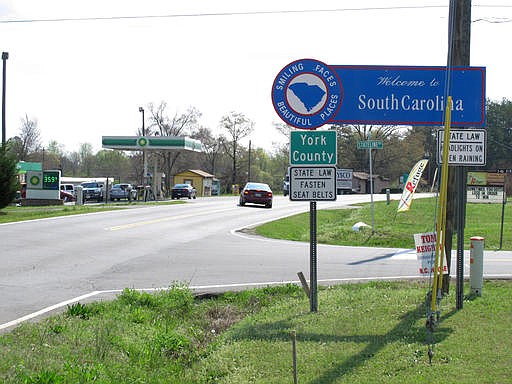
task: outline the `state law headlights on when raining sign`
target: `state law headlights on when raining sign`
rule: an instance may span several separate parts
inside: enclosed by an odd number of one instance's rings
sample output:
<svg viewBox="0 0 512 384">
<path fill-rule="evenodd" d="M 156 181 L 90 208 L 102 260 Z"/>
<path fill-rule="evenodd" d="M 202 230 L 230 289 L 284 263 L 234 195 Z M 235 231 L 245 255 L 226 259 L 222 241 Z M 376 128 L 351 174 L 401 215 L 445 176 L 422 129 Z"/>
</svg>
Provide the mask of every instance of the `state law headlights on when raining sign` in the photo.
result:
<svg viewBox="0 0 512 384">
<path fill-rule="evenodd" d="M 315 129 L 325 124 L 352 124 L 443 125 L 443 118 L 446 105 L 445 94 L 446 67 L 369 66 L 343 65 L 329 65 L 313 59 L 300 59 L 289 64 L 282 69 L 275 78 L 272 89 L 272 101 L 276 112 L 285 123 L 294 127 L 304 129 Z M 453 67 L 451 73 L 453 95 L 452 126 L 485 126 L 485 67 Z"/>
</svg>

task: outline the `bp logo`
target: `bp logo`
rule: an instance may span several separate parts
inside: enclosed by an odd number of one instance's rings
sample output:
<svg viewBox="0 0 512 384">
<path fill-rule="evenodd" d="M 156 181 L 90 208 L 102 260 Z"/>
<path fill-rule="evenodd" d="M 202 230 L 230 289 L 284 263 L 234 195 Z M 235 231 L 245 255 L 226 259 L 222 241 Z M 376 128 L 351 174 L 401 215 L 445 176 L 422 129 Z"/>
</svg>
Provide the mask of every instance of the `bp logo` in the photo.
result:
<svg viewBox="0 0 512 384">
<path fill-rule="evenodd" d="M 144 137 L 140 137 L 137 141 L 138 146 L 145 147 L 148 143 L 147 139 Z"/>
<path fill-rule="evenodd" d="M 36 186 L 40 184 L 41 180 L 39 176 L 35 175 L 31 176 L 33 177 L 30 177 L 29 181 L 31 185 Z"/>
<path fill-rule="evenodd" d="M 303 129 L 315 129 L 329 122 L 334 117 L 342 102 L 342 85 L 335 71 L 325 64 L 319 61 L 311 59 L 302 59 L 290 63 L 280 71 L 274 81 L 272 89 L 272 102 L 277 113 L 286 124 Z"/>
</svg>

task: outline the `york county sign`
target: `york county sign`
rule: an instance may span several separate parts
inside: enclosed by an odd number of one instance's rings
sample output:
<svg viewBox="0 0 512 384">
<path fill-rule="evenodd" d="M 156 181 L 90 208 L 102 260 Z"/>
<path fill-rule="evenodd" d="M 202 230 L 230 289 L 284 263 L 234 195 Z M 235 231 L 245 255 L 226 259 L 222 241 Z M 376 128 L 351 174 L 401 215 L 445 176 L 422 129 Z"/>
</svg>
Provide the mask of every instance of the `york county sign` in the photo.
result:
<svg viewBox="0 0 512 384">
<path fill-rule="evenodd" d="M 305 167 L 292 166 L 290 169 L 290 201 L 335 201 L 337 197 L 336 180 L 336 167 L 332 166 L 322 167 L 315 166 Z"/>
<path fill-rule="evenodd" d="M 467 165 L 481 166 L 486 164 L 486 131 L 482 129 L 458 129 L 460 130 L 450 129 L 450 137 L 448 161 L 449 165 Z M 439 164 L 442 164 L 442 158 L 444 139 L 444 129 L 437 130 L 437 141 L 438 147 L 437 154 L 437 160 Z"/>
<path fill-rule="evenodd" d="M 446 67 L 431 67 L 328 65 L 314 59 L 302 59 L 293 62 L 284 67 L 275 78 L 272 89 L 272 101 L 276 112 L 285 123 L 298 128 L 307 129 L 314 129 L 326 124 L 348 124 L 409 125 L 442 125 L 446 105 L 445 94 L 445 83 L 447 72 Z M 451 122 L 452 126 L 472 126 L 476 127 L 485 125 L 485 67 L 453 67 L 450 72 L 452 86 L 448 93 L 453 99 Z"/>
<path fill-rule="evenodd" d="M 336 131 L 306 131 L 290 131 L 290 165 L 337 165 L 337 140 Z"/>
</svg>

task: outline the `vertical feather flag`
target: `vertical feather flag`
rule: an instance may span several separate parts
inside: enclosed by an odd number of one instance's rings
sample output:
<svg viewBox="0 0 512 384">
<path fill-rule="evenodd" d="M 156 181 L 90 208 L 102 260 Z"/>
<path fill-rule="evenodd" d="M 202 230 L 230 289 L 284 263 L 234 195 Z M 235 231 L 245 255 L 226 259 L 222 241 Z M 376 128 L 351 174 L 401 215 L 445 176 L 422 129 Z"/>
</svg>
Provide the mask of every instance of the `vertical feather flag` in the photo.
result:
<svg viewBox="0 0 512 384">
<path fill-rule="evenodd" d="M 399 203 L 397 212 L 401 212 L 409 210 L 410 206 L 412 203 L 413 195 L 421 178 L 421 176 L 428 162 L 427 158 L 417 162 L 412 169 L 407 180 L 406 184 Z"/>
</svg>

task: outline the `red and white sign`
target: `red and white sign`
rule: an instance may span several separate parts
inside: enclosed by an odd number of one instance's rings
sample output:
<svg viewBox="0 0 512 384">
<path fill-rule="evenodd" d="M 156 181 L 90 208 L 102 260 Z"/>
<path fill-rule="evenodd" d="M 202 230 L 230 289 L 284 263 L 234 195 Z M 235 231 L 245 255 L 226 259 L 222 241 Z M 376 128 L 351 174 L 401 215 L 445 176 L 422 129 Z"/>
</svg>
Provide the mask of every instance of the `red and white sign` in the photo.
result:
<svg viewBox="0 0 512 384">
<path fill-rule="evenodd" d="M 403 212 L 409 210 L 410 206 L 412 203 L 413 195 L 420 181 L 422 173 L 426 167 L 428 160 L 426 159 L 422 159 L 415 164 L 410 173 L 408 178 L 398 206 L 397 212 Z"/>
<path fill-rule="evenodd" d="M 420 276 L 428 276 L 434 273 L 434 269 L 436 249 L 436 242 L 437 236 L 435 232 L 431 232 L 427 233 L 414 234 L 415 243 Z M 448 268 L 446 260 L 446 255 L 443 254 L 443 274 L 448 274 Z"/>
</svg>

